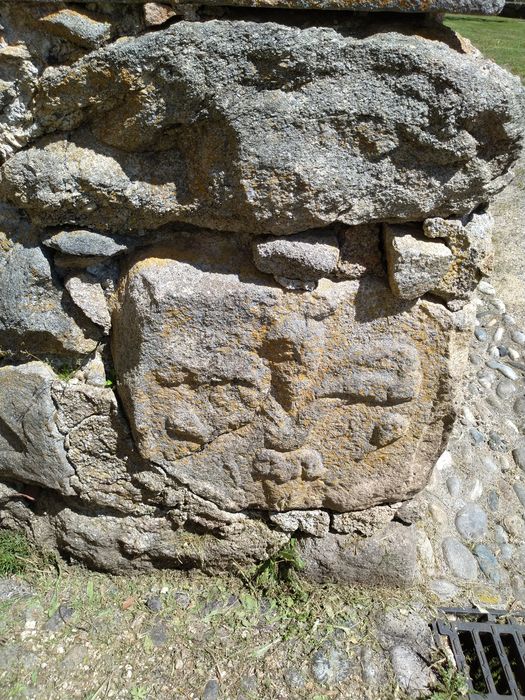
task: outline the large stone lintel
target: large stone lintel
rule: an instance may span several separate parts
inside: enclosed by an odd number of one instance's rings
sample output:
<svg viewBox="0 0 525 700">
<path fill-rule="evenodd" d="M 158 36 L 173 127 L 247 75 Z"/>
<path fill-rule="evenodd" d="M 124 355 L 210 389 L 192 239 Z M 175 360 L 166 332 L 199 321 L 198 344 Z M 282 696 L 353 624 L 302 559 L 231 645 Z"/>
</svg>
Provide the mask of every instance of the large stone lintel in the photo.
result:
<svg viewBox="0 0 525 700">
<path fill-rule="evenodd" d="M 274 9 L 283 8 L 306 10 L 334 10 L 388 12 L 417 13 L 428 12 L 443 12 L 459 14 L 497 14 L 501 12 L 505 4 L 504 0 L 203 0 L 197 5 L 214 6 L 233 6 Z M 23 3 L 37 5 L 62 4 L 58 2 L 50 2 L 46 0 L 3 0 L 8 4 L 18 4 Z M 147 4 L 140 0 L 110 0 L 105 4 Z M 191 3 L 174 0 L 165 0 L 162 4 L 180 7 L 191 5 Z M 78 0 L 87 4 L 89 0 Z"/>
</svg>

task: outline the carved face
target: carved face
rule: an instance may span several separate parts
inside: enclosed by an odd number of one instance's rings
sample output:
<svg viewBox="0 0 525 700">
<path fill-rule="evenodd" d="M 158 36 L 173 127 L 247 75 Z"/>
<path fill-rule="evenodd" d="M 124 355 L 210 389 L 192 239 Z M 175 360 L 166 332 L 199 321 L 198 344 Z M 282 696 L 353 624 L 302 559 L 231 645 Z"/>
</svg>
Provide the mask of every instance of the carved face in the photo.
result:
<svg viewBox="0 0 525 700">
<path fill-rule="evenodd" d="M 247 255 L 224 236 L 205 236 L 189 246 L 153 250 L 135 261 L 121 285 L 119 309 L 114 318 L 113 349 L 120 389 L 141 455 L 163 467 L 178 483 L 190 484 L 193 491 L 234 509 L 248 507 L 273 509 L 327 507 L 337 510 L 359 509 L 386 499 L 401 500 L 423 484 L 441 443 L 443 418 L 448 414 L 446 352 L 448 332 L 441 327 L 440 310 L 395 301 L 384 281 L 369 276 L 360 282 L 321 280 L 315 292 L 295 292 L 282 289 L 250 265 Z"/>
</svg>

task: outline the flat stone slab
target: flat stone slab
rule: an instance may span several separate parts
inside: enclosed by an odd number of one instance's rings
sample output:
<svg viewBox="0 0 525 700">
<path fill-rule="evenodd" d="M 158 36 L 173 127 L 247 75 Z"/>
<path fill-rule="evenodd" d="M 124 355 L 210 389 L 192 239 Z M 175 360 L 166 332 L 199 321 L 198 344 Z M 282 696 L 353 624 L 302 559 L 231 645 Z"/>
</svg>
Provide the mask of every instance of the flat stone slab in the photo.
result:
<svg viewBox="0 0 525 700">
<path fill-rule="evenodd" d="M 502 11 L 505 4 L 505 0 L 317 0 L 243 0 L 202 0 L 198 5 L 213 6 L 237 6 L 257 8 L 285 8 L 305 10 L 338 10 L 411 13 L 418 12 L 443 12 L 461 14 L 497 14 Z M 143 0 L 111 0 L 111 4 L 144 4 Z M 175 7 L 184 6 L 192 3 L 164 0 L 163 4 Z M 46 0 L 26 0 L 27 4 L 40 5 L 53 5 Z M 21 0 L 7 0 L 7 4 L 11 3 L 16 4 Z M 87 4 L 89 0 L 79 0 L 79 4 L 83 2 Z"/>
<path fill-rule="evenodd" d="M 321 0 L 317 2 L 313 0 L 306 1 L 297 0 L 204 0 L 203 5 L 218 5 L 271 8 L 285 8 L 307 10 L 338 10 L 411 13 L 418 12 L 442 12 L 462 14 L 498 14 L 504 8 L 505 0 Z"/>
</svg>

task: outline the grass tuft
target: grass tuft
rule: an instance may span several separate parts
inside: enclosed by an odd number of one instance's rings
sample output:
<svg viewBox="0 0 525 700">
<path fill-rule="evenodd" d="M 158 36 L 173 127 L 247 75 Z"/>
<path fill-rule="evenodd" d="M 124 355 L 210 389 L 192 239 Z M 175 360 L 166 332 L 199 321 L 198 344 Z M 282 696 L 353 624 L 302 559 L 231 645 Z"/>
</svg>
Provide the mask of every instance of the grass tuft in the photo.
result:
<svg viewBox="0 0 525 700">
<path fill-rule="evenodd" d="M 32 550 L 31 546 L 26 537 L 21 533 L 13 532 L 6 530 L 0 530 L 0 576 L 6 576 L 21 573 L 25 571 L 30 561 Z"/>
<path fill-rule="evenodd" d="M 446 657 L 435 663 L 432 667 L 437 679 L 435 686 L 429 700 L 460 700 L 469 696 L 469 690 L 466 678 L 447 657 Z"/>
<path fill-rule="evenodd" d="M 305 599 L 304 589 L 301 583 L 299 574 L 305 567 L 297 548 L 297 540 L 293 538 L 273 556 L 259 565 L 253 574 L 253 582 L 256 588 L 265 595 L 272 598 L 278 598 L 284 593 L 298 599 Z"/>
</svg>

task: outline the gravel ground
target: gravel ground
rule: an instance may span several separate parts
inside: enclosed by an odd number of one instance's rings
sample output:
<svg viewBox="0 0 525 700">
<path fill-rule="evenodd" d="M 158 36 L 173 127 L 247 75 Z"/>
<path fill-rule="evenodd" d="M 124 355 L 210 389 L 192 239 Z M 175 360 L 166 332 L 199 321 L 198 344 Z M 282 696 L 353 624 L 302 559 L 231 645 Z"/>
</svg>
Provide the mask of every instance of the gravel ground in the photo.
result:
<svg viewBox="0 0 525 700">
<path fill-rule="evenodd" d="M 431 662 L 431 641 L 424 617 L 432 614 L 419 591 L 384 591 L 372 593 L 349 588 L 326 587 L 307 589 L 304 602 L 286 600 L 286 596 L 268 599 L 242 585 L 239 579 L 224 577 L 217 581 L 198 575 L 164 572 L 151 576 L 116 578 L 71 568 L 59 576 L 50 572 L 32 576 L 22 586 L 18 578 L 0 581 L 0 690 L 2 698 L 37 698 L 41 700 L 112 698 L 125 699 L 251 699 L 406 698 L 395 677 L 391 657 L 406 686 L 429 683 L 428 665 L 408 647 L 414 643 Z M 393 631 L 409 622 L 409 632 L 402 646 Z"/>
</svg>

